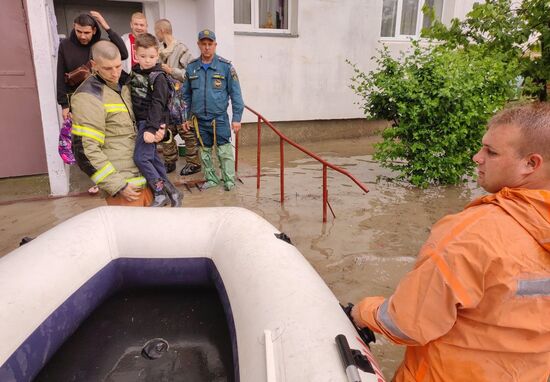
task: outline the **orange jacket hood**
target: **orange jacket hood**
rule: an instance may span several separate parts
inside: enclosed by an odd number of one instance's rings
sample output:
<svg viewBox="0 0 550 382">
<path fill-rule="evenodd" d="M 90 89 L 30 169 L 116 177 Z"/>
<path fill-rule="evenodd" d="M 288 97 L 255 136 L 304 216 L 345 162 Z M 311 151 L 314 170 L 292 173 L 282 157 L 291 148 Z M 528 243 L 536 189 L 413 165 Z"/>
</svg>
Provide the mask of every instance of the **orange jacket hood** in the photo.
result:
<svg viewBox="0 0 550 382">
<path fill-rule="evenodd" d="M 520 224 L 546 251 L 550 253 L 550 190 L 518 189 L 511 189 L 506 187 L 497 193 L 484 196 L 473 201 L 466 207 L 468 208 L 485 204 L 490 204 L 497 205 Z"/>
</svg>

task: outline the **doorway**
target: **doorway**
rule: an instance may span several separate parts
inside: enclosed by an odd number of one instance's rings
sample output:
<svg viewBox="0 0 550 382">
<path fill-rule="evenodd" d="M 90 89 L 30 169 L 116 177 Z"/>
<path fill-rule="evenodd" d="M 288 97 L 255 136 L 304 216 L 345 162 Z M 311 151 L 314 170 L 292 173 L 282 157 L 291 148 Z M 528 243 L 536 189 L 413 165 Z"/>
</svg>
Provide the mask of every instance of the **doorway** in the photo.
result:
<svg viewBox="0 0 550 382">
<path fill-rule="evenodd" d="M 143 3 L 137 2 L 100 0 L 54 0 L 54 5 L 58 28 L 59 37 L 68 37 L 73 27 L 73 21 L 79 14 L 88 12 L 92 10 L 100 12 L 113 30 L 120 35 L 130 32 L 130 19 L 133 12 L 143 12 Z M 104 33 L 103 38 L 107 37 Z"/>
</svg>

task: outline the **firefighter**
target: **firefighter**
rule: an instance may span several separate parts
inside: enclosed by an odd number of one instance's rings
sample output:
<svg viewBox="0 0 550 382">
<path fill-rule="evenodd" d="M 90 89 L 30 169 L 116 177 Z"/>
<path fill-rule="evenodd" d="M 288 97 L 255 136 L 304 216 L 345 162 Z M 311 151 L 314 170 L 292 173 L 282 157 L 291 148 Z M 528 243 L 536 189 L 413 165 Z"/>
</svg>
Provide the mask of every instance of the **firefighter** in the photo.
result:
<svg viewBox="0 0 550 382">
<path fill-rule="evenodd" d="M 130 91 L 125 76 L 122 76 L 122 64 L 120 52 L 113 43 L 106 41 L 98 41 L 92 48 L 92 64 L 95 74 L 86 79 L 78 88 L 71 99 L 73 119 L 72 135 L 75 158 L 81 170 L 85 172 L 97 186 L 107 194 L 106 201 L 109 205 L 149 206 L 153 199 L 151 191 L 146 185 L 146 180 L 140 173 L 133 160 L 136 135 L 135 119 L 132 108 Z M 163 139 L 165 133 L 159 130 L 155 137 L 156 141 Z"/>
</svg>

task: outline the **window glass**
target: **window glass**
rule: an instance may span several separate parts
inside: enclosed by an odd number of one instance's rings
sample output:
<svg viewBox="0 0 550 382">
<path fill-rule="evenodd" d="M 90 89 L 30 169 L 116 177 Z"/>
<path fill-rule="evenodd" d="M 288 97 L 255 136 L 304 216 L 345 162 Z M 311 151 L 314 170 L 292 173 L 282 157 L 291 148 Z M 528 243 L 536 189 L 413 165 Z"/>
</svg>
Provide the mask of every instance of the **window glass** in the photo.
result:
<svg viewBox="0 0 550 382">
<path fill-rule="evenodd" d="M 400 35 L 416 35 L 416 30 L 417 22 L 419 7 L 419 0 L 403 0 L 402 11 L 401 16 Z"/>
<path fill-rule="evenodd" d="M 381 35 L 383 37 L 395 37 L 395 31 L 397 12 L 397 0 L 383 0 L 382 20 Z"/>
<path fill-rule="evenodd" d="M 239 24 L 251 24 L 251 0 L 234 0 L 234 23 Z"/>
<path fill-rule="evenodd" d="M 288 0 L 259 0 L 259 28 L 276 29 L 288 29 Z"/>
<path fill-rule="evenodd" d="M 443 8 L 443 0 L 425 0 L 425 5 L 430 7 L 434 9 L 435 15 L 437 20 L 441 20 Z M 427 15 L 423 15 L 423 28 L 427 28 L 431 26 L 432 22 L 431 18 L 426 16 Z"/>
</svg>

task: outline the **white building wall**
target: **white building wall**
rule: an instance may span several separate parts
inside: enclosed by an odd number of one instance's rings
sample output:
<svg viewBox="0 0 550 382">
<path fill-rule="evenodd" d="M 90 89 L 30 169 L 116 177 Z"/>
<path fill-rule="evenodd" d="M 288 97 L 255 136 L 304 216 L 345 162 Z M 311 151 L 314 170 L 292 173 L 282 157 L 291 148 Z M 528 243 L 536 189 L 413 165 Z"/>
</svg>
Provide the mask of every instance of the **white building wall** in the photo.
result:
<svg viewBox="0 0 550 382">
<path fill-rule="evenodd" d="M 198 50 L 196 45 L 198 25 L 201 23 L 202 16 L 199 9 L 204 1 L 206 3 L 211 0 L 165 0 L 162 4 L 159 17 L 168 19 L 172 23 L 174 36 L 180 41 L 187 45 L 192 52 L 193 56 L 197 56 Z M 150 28 L 153 33 L 154 29 Z"/>
<path fill-rule="evenodd" d="M 339 1 L 299 0 L 297 37 L 271 37 L 263 35 L 235 35 L 235 54 L 234 63 L 240 78 L 245 103 L 272 121 L 286 121 L 359 118 L 364 116 L 356 103 L 359 99 L 349 87 L 353 72 L 351 66 L 346 63 L 346 59 L 357 64 L 361 70 L 368 71 L 376 68 L 372 58 L 385 43 L 394 54 L 411 47 L 408 39 L 380 38 L 382 1 L 349 0 Z M 442 21 L 447 22 L 454 17 L 463 18 L 473 5 L 474 0 L 446 0 Z M 250 114 L 245 114 L 245 122 L 254 121 Z"/>
<path fill-rule="evenodd" d="M 233 19 L 233 1 L 223 0 L 215 0 L 215 21 L 213 30 L 215 31 L 218 45 L 217 48 L 217 52 L 220 56 L 233 61 L 235 57 L 235 41 Z"/>
<path fill-rule="evenodd" d="M 477 3 L 482 3 L 485 1 L 483 0 L 455 0 L 455 4 L 453 17 L 461 19 L 465 19 L 464 18 L 468 12 L 472 9 L 474 4 Z"/>
<path fill-rule="evenodd" d="M 214 0 L 194 0 L 197 4 L 197 13 L 198 17 L 196 23 L 193 36 L 193 41 L 196 42 L 197 40 L 197 35 L 198 31 L 204 29 L 208 29 L 215 30 L 215 4 Z M 166 0 L 168 1 L 172 1 L 177 3 L 178 0 Z"/>
<path fill-rule="evenodd" d="M 293 36 L 283 37 L 235 34 L 233 22 L 233 0 L 143 0 L 144 9 L 150 25 L 150 33 L 154 30 L 154 21 L 159 18 L 167 18 L 172 22 L 175 36 L 190 48 L 194 56 L 198 56 L 197 33 L 204 28 L 214 29 L 218 42 L 218 53 L 233 62 L 239 75 L 245 103 L 273 121 L 325 120 L 359 118 L 364 116 L 356 103 L 358 98 L 349 87 L 353 71 L 346 59 L 357 64 L 364 72 L 373 69 L 374 64 L 371 59 L 384 42 L 395 52 L 408 48 L 406 40 L 380 39 L 382 1 L 350 0 L 297 0 L 296 18 L 290 22 L 297 27 Z M 68 180 L 66 168 L 57 154 L 57 138 L 59 127 L 58 110 L 55 97 L 55 48 L 52 43 L 47 7 L 53 8 L 53 0 L 26 0 L 43 124 L 52 194 L 64 194 L 68 192 Z M 462 18 L 471 8 L 475 0 L 446 0 L 443 18 L 446 22 L 452 17 Z M 244 122 L 250 122 L 256 119 L 246 112 Z"/>
<path fill-rule="evenodd" d="M 194 57 L 199 55 L 197 44 L 198 31 L 205 29 L 209 29 L 215 31 L 217 37 L 218 47 L 218 54 L 230 59 L 234 54 L 233 11 L 233 3 L 229 0 L 165 0 L 159 3 L 160 17 L 169 19 L 173 26 L 173 32 L 175 37 L 189 47 Z M 149 29 L 153 32 L 153 27 Z"/>
<path fill-rule="evenodd" d="M 346 59 L 358 64 L 364 69 L 371 69 L 364 66 L 376 52 L 379 42 L 381 22 L 382 2 L 358 0 L 334 1 L 300 0 L 298 8 L 298 37 L 280 37 L 235 35 L 235 54 L 234 63 L 238 72 L 245 102 L 271 120 L 282 121 L 359 118 L 363 115 L 355 103 L 358 99 L 349 87 L 353 72 L 351 66 L 346 63 Z"/>
</svg>

